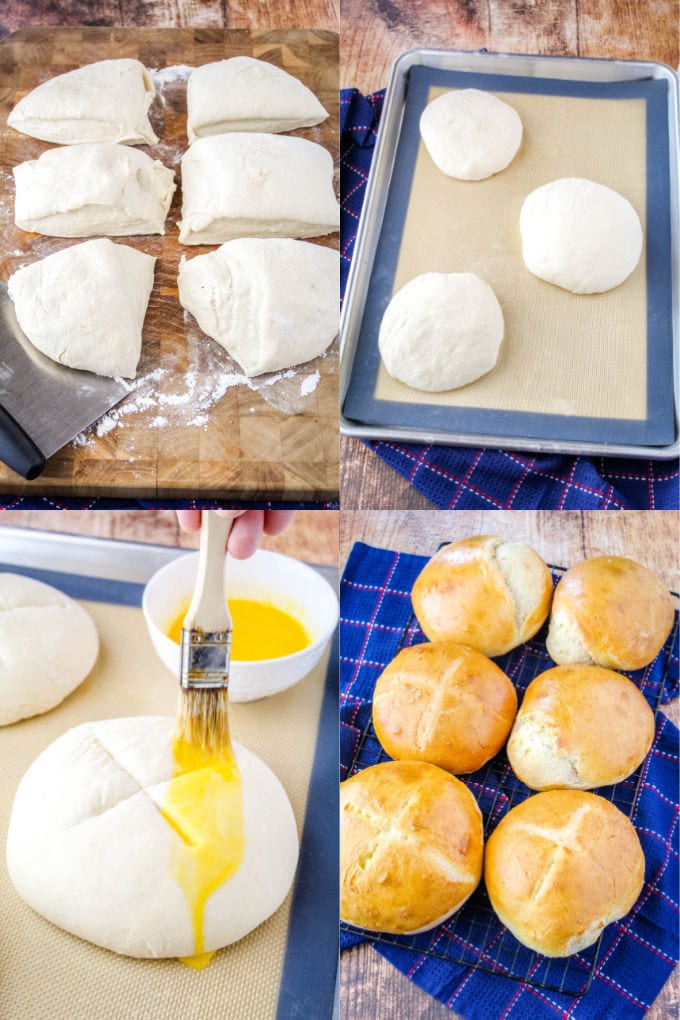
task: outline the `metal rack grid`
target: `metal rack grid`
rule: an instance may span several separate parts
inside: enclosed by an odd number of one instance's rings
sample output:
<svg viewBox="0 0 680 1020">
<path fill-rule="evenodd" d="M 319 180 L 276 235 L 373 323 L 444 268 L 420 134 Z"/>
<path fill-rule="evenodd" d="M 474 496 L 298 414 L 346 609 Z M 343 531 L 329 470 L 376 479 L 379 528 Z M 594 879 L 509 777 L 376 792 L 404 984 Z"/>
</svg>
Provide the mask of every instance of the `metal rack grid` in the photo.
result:
<svg viewBox="0 0 680 1020">
<path fill-rule="evenodd" d="M 391 945 L 450 962 L 501 975 L 549 991 L 580 997 L 589 990 L 600 950 L 601 936 L 593 946 L 567 958 L 550 958 L 524 947 L 502 924 L 493 910 L 482 881 L 470 899 L 445 923 L 429 931 L 411 936 L 369 931 L 341 922 L 341 930 L 381 944 Z M 483 816 L 485 841 L 508 810 L 534 793 L 514 776 L 504 749 L 478 771 L 461 777 L 475 795 Z M 523 693 L 532 679 L 554 665 L 545 648 L 547 629 L 545 625 L 535 638 L 494 661 L 508 674 L 519 693 Z M 369 766 L 391 760 L 382 748 L 373 727 L 371 714 L 362 732 L 347 777 Z M 644 761 L 638 770 L 621 783 L 593 791 L 612 802 L 630 818 L 634 812 L 645 766 Z M 658 679 L 653 677 L 653 663 L 634 673 L 621 672 L 634 679 L 656 714 L 669 671 L 667 667 Z M 398 649 L 421 642 L 425 638 L 413 613 L 400 636 Z M 676 610 L 673 628 L 659 656 L 671 650 L 678 635 L 678 614 Z M 550 565 L 555 584 L 567 569 Z M 680 596 L 672 592 L 678 602 Z"/>
</svg>

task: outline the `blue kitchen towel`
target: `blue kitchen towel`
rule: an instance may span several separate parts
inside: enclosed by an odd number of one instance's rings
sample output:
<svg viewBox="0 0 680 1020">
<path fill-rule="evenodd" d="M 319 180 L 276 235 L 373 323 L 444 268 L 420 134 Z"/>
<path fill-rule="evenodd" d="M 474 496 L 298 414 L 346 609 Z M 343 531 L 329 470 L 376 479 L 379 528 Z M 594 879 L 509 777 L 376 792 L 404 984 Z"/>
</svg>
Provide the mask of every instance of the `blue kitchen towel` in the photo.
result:
<svg viewBox="0 0 680 1020">
<path fill-rule="evenodd" d="M 574 457 L 557 455 L 534 455 L 495 450 L 371 441 L 368 446 L 439 509 L 676 509 L 680 504 L 679 467 L 677 461 Z M 366 97 L 355 89 L 345 89 L 341 93 L 341 294 L 344 295 L 384 99 L 384 89 Z"/>
<path fill-rule="evenodd" d="M 556 1016 L 584 1020 L 641 1017 L 655 998 L 677 962 L 680 934 L 678 928 L 678 823 L 680 811 L 678 804 L 678 729 L 659 712 L 654 743 L 643 767 L 643 779 L 632 817 L 646 857 L 645 885 L 636 905 L 626 917 L 606 927 L 590 990 L 580 998 L 564 995 L 386 943 L 375 942 L 375 949 L 420 987 L 469 1020 L 499 1020 L 508 1016 L 537 1020 Z M 421 642 L 424 637 L 412 615 L 410 589 L 428 558 L 374 548 L 357 542 L 350 555 L 341 582 L 340 659 L 341 709 L 341 778 L 346 778 L 357 754 L 361 736 L 370 720 L 372 695 L 377 677 L 399 649 L 406 628 L 405 644 Z M 679 676 L 677 626 L 674 634 L 651 665 L 630 675 L 653 704 L 660 680 L 665 676 L 662 702 L 677 697 Z M 539 634 L 534 641 L 496 660 L 521 690 L 523 686 L 522 669 L 530 646 L 531 675 L 553 666 Z M 344 950 L 361 941 L 361 936 L 343 930 L 340 943 Z M 446 924 L 435 935 L 446 946 Z"/>
</svg>

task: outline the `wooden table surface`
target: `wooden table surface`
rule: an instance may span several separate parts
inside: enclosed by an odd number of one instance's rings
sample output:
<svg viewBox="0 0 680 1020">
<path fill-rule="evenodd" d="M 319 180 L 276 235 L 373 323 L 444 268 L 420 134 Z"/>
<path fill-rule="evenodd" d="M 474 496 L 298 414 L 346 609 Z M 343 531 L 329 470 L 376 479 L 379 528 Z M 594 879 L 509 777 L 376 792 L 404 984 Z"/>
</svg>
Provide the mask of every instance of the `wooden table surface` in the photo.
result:
<svg viewBox="0 0 680 1020">
<path fill-rule="evenodd" d="M 175 512 L 171 510 L 89 510 L 43 511 L 10 510 L 0 513 L 0 528 L 10 526 L 157 544 L 195 549 L 198 545 L 198 533 L 188 534 L 179 528 Z M 297 512 L 290 526 L 278 536 L 263 536 L 261 547 L 283 553 L 308 562 L 333 565 L 338 565 L 338 511 L 302 510 Z"/>
<path fill-rule="evenodd" d="M 341 87 L 355 86 L 365 93 L 386 87 L 391 62 L 402 52 L 415 47 L 473 50 L 484 47 L 495 52 L 655 60 L 677 68 L 680 61 L 680 14 L 678 0 L 561 0 L 513 3 L 503 0 L 429 0 L 414 3 L 403 0 L 341 0 Z M 342 506 L 349 508 L 428 508 L 431 503 L 356 439 L 341 438 L 341 478 Z"/>
<path fill-rule="evenodd" d="M 673 511 L 561 511 L 401 511 L 383 512 L 342 510 L 340 527 L 341 562 L 343 566 L 353 542 L 360 540 L 381 547 L 423 554 L 434 552 L 440 542 L 478 533 L 497 533 L 509 538 L 526 540 L 550 562 L 566 566 L 586 557 L 604 554 L 624 554 L 637 559 L 658 573 L 671 590 L 680 591 L 680 565 L 678 561 L 678 514 Z M 458 1016 L 418 988 L 366 944 L 341 954 L 341 1020 L 450 1020 Z M 647 1014 L 648 1020 L 670 1020 L 677 1017 L 680 1000 L 680 972 L 676 969 Z M 680 717 L 680 706 L 677 699 L 663 710 L 678 724 Z"/>
</svg>

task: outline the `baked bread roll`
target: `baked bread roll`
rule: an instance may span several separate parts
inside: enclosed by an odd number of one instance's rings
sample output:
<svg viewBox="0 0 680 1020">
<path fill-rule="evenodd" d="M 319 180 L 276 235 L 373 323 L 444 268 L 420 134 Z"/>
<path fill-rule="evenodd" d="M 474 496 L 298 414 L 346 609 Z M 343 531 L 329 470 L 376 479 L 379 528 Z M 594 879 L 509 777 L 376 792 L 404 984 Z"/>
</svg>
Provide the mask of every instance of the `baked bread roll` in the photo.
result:
<svg viewBox="0 0 680 1020">
<path fill-rule="evenodd" d="M 510 810 L 490 836 L 486 847 L 484 872 L 487 891 L 492 905 L 501 921 L 521 943 L 531 949 L 551 957 L 569 956 L 593 944 L 607 924 L 624 916 L 632 908 L 643 886 L 645 861 L 637 834 L 629 819 L 608 800 L 583 791 L 556 790 L 537 794 Z"/>
<path fill-rule="evenodd" d="M 535 635 L 548 616 L 552 595 L 552 581 L 546 564 L 533 549 L 521 542 L 506 542 L 498 536 L 474 536 L 445 546 L 434 555 L 417 578 L 412 591 L 413 606 L 421 627 L 430 641 L 448 641 L 471 646 L 491 657 L 504 654 Z"/>
<path fill-rule="evenodd" d="M 654 715 L 642 694 L 631 680 L 612 671 L 594 666 L 551 668 L 537 677 L 528 686 L 507 746 L 508 757 L 515 774 L 530 788 L 538 790 L 557 788 L 589 789 L 622 781 L 640 765 L 652 744 L 655 728 Z"/>
<path fill-rule="evenodd" d="M 403 648 L 378 678 L 373 699 L 373 723 L 381 744 L 392 758 L 427 761 L 453 773 L 472 773 L 495 755 L 505 742 L 513 722 L 517 707 L 517 697 L 513 685 L 500 668 L 475 649 L 451 643 L 435 642 Z"/>
<path fill-rule="evenodd" d="M 459 780 L 427 762 L 385 762 L 365 769 L 340 785 L 340 851 L 341 919 L 363 928 L 401 934 L 427 930 L 444 921 L 465 903 L 481 880 L 483 841 L 482 815 L 472 794 Z"/>
<path fill-rule="evenodd" d="M 582 561 L 569 569 L 557 586 L 546 645 L 550 655 L 559 665 L 578 664 L 596 664 L 614 669 L 634 670 L 649 664 L 659 652 L 671 630 L 674 618 L 674 603 L 662 581 L 646 567 L 628 558 L 615 556 L 601 556 Z"/>
</svg>

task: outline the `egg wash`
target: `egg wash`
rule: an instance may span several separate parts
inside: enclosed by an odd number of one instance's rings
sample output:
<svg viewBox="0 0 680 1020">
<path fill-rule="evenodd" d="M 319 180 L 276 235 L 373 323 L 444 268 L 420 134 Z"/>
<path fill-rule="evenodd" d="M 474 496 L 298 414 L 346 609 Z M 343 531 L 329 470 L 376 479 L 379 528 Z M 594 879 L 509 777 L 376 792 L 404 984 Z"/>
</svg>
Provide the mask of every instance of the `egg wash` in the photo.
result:
<svg viewBox="0 0 680 1020">
<path fill-rule="evenodd" d="M 172 876 L 183 892 L 189 909 L 194 937 L 194 954 L 180 959 L 194 969 L 203 969 L 216 953 L 204 951 L 204 919 L 207 900 L 221 885 L 235 874 L 243 860 L 245 849 L 242 785 L 240 773 L 231 747 L 217 753 L 176 738 L 173 743 L 175 773 L 168 786 L 161 813 L 180 838 L 172 841 L 169 865 Z"/>
<path fill-rule="evenodd" d="M 268 602 L 242 598 L 229 598 L 228 605 L 232 619 L 233 633 L 231 651 L 231 658 L 240 661 L 253 661 L 277 658 L 295 653 L 308 647 L 311 642 L 310 637 L 301 623 L 292 615 Z M 188 600 L 173 618 L 166 632 L 173 641 L 180 644 L 182 625 L 188 606 Z"/>
</svg>

